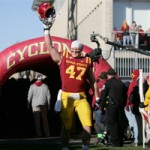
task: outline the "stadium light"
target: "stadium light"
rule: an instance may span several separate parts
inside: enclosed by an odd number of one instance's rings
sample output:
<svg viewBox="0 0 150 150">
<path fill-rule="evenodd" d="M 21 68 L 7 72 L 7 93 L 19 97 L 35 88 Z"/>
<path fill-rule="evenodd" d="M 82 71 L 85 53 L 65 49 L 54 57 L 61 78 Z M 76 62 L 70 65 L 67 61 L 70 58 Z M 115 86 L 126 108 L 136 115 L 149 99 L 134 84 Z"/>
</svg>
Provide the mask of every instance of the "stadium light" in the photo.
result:
<svg viewBox="0 0 150 150">
<path fill-rule="evenodd" d="M 36 11 L 38 6 L 39 6 L 40 3 L 45 2 L 51 2 L 49 3 L 53 4 L 55 0 L 34 0 L 32 6 L 32 10 L 35 11 Z"/>
</svg>

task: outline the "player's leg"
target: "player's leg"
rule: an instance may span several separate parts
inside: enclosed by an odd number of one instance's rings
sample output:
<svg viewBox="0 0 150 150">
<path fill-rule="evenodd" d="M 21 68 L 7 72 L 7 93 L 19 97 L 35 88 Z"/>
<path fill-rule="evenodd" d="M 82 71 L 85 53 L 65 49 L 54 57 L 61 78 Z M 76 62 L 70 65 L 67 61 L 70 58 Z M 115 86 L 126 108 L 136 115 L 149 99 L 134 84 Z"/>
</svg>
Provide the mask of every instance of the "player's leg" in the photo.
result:
<svg viewBox="0 0 150 150">
<path fill-rule="evenodd" d="M 72 121 L 74 113 L 73 102 L 73 100 L 69 99 L 69 94 L 70 93 L 62 92 L 62 99 L 61 110 L 60 115 L 62 124 L 61 139 L 61 143 L 63 148 L 65 149 L 65 148 L 67 149 L 70 137 L 70 130 L 72 125 Z"/>
<path fill-rule="evenodd" d="M 92 119 L 92 115 L 91 108 L 89 104 L 86 99 L 81 99 L 83 100 L 78 100 L 76 107 L 75 108 L 77 109 L 75 109 L 78 115 L 82 125 L 83 129 L 82 135 L 82 139 L 83 147 L 85 147 L 85 149 L 88 149 L 88 146 L 90 142 L 91 137 L 91 133 Z"/>
</svg>

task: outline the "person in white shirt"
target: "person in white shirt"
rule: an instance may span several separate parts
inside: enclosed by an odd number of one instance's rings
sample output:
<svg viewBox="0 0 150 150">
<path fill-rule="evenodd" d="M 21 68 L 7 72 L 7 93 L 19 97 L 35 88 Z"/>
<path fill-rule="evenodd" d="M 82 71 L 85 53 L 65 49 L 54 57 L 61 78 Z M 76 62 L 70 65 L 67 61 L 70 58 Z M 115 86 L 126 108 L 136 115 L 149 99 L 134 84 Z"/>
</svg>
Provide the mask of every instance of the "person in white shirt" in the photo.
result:
<svg viewBox="0 0 150 150">
<path fill-rule="evenodd" d="M 48 86 L 41 80 L 43 80 L 43 76 L 41 74 L 37 76 L 37 81 L 32 84 L 31 85 L 28 92 L 28 109 L 30 108 L 30 104 L 31 105 L 34 118 L 34 122 L 35 128 L 36 137 L 40 138 L 41 137 L 43 136 L 48 137 L 50 136 L 49 127 L 49 125 L 47 115 L 48 110 L 50 107 L 50 96 L 51 98 L 50 92 Z M 42 134 L 41 128 L 42 127 L 44 127 L 43 128 L 43 132 Z M 41 124 L 42 122 L 42 126 Z"/>
</svg>

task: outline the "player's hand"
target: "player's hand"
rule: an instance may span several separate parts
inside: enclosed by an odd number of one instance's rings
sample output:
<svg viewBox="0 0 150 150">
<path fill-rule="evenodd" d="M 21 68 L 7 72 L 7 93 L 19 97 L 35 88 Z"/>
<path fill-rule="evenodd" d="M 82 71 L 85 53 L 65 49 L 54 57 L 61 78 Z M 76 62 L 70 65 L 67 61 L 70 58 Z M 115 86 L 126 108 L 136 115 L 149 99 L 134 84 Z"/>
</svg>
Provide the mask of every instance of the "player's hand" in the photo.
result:
<svg viewBox="0 0 150 150">
<path fill-rule="evenodd" d="M 49 17 L 43 20 L 42 20 L 44 28 L 44 30 L 50 30 L 50 29 L 52 26 L 55 20 L 55 18 L 51 16 L 49 16 Z"/>
<path fill-rule="evenodd" d="M 44 31 L 47 30 L 51 30 L 49 29 L 53 26 L 51 25 L 47 25 L 43 24 L 44 30 Z"/>
</svg>

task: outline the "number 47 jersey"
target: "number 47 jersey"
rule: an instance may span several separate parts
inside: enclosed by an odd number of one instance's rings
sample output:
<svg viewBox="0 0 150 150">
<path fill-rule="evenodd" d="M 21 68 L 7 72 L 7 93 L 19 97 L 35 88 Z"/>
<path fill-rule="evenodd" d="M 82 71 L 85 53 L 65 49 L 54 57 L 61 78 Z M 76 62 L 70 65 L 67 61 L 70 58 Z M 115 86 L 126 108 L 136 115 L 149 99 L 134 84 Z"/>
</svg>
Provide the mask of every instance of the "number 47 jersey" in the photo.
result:
<svg viewBox="0 0 150 150">
<path fill-rule="evenodd" d="M 62 91 L 67 92 L 77 93 L 78 92 L 85 92 L 87 83 L 88 75 L 89 71 L 91 70 L 93 66 L 92 63 L 91 58 L 87 57 L 83 57 L 77 58 L 72 57 L 70 53 L 66 50 L 62 53 L 62 59 L 60 64 L 59 64 L 61 80 L 62 84 Z"/>
</svg>

